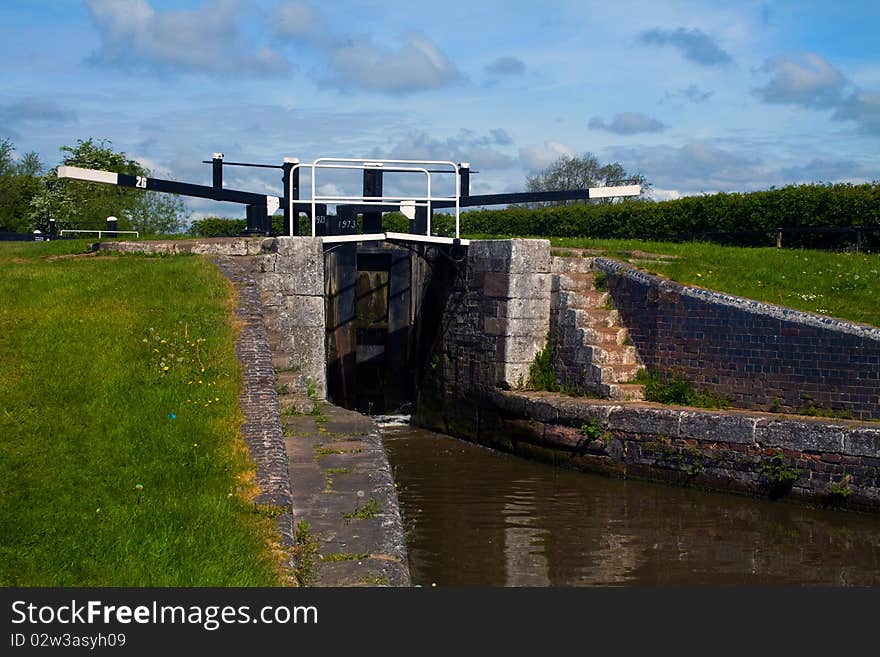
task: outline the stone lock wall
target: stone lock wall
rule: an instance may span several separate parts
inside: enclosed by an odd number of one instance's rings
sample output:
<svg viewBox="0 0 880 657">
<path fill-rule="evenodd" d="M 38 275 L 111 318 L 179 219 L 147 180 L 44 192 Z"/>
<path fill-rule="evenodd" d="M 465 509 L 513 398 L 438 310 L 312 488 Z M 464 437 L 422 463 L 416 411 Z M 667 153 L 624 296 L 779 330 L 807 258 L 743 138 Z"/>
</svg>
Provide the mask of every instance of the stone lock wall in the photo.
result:
<svg viewBox="0 0 880 657">
<path fill-rule="evenodd" d="M 266 241 L 258 257 L 257 267 L 259 274 L 257 280 L 260 287 L 266 327 L 272 344 L 276 370 L 291 370 L 300 373 L 303 387 L 307 384 L 313 387 L 317 398 L 325 399 L 327 395 L 325 342 L 324 266 L 323 245 L 320 238 L 302 237 L 278 237 Z"/>
<path fill-rule="evenodd" d="M 850 412 L 855 419 L 880 419 L 880 329 L 851 323 L 683 285 L 641 272 L 613 260 L 594 258 L 593 269 L 607 274 L 606 286 L 646 367 L 653 369 L 679 371 L 699 387 L 707 387 L 732 398 L 736 407 L 796 412 L 808 406 Z"/>
<path fill-rule="evenodd" d="M 873 511 L 880 509 L 880 428 L 874 423 L 797 417 L 746 411 L 707 411 L 640 402 L 616 402 L 516 390 L 518 381 L 528 379 L 528 366 L 547 338 L 550 288 L 543 264 L 549 245 L 536 239 L 505 242 L 472 242 L 465 266 L 460 267 L 442 312 L 432 357 L 423 369 L 416 415 L 417 424 L 496 448 L 574 468 L 751 494 L 791 497 Z M 864 417 L 875 417 L 878 331 L 701 290 L 690 290 L 597 257 L 592 268 L 607 273 L 607 287 L 639 353 L 647 366 L 679 367 L 694 381 L 734 395 L 740 404 L 772 403 L 775 395 L 795 407 L 807 392 L 819 404 L 844 403 Z"/>
<path fill-rule="evenodd" d="M 459 272 L 448 301 L 442 334 L 443 375 L 464 389 L 512 388 L 527 382 L 530 366 L 537 352 L 545 346 L 549 330 L 551 276 L 549 242 L 542 240 L 485 240 L 471 242 L 464 266 Z"/>
</svg>

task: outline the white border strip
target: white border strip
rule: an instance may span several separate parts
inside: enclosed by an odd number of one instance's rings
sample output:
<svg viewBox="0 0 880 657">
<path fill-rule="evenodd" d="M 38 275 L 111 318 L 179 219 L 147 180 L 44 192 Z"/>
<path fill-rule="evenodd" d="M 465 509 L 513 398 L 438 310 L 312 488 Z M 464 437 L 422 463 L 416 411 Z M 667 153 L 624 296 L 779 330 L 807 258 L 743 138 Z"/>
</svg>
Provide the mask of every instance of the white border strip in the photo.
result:
<svg viewBox="0 0 880 657">
<path fill-rule="evenodd" d="M 429 236 L 417 234 L 389 232 L 385 234 L 388 240 L 394 240 L 438 244 L 447 244 L 451 245 L 456 243 L 456 240 L 453 238 L 437 236 Z M 457 243 L 466 246 L 470 244 L 470 240 L 464 239 L 459 239 Z"/>
<path fill-rule="evenodd" d="M 71 166 L 62 165 L 57 167 L 57 178 L 69 178 L 115 185 L 118 184 L 118 174 L 113 172 L 89 169 Z"/>
<path fill-rule="evenodd" d="M 355 234 L 343 235 L 317 236 L 325 243 L 342 243 L 349 242 L 372 241 L 382 241 L 386 239 L 386 233 L 379 233 L 377 234 Z"/>
<path fill-rule="evenodd" d="M 641 194 L 641 189 L 640 185 L 630 185 L 626 186 L 619 186 L 605 187 L 589 188 L 589 199 L 605 198 L 625 196 L 637 196 Z"/>
</svg>

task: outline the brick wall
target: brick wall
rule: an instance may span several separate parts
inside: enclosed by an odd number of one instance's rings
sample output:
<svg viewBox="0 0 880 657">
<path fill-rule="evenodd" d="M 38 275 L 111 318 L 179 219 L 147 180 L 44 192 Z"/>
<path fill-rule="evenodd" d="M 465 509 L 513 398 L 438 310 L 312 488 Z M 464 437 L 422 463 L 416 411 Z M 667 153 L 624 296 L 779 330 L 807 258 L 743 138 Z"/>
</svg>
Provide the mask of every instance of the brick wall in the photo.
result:
<svg viewBox="0 0 880 657">
<path fill-rule="evenodd" d="M 592 268 L 607 275 L 606 285 L 640 355 L 648 369 L 679 370 L 698 387 L 706 387 L 733 398 L 737 407 L 769 410 L 774 405 L 782 411 L 796 412 L 812 404 L 819 408 L 850 412 L 858 419 L 880 419 L 880 329 L 860 325 L 682 285 L 635 270 L 619 262 L 596 257 Z"/>
</svg>

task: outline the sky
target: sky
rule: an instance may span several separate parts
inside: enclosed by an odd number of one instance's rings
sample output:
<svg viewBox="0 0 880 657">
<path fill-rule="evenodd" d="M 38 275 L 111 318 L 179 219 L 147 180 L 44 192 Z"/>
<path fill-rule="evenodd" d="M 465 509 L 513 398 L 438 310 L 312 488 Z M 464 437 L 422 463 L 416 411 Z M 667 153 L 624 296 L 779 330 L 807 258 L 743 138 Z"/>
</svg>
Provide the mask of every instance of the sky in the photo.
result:
<svg viewBox="0 0 880 657">
<path fill-rule="evenodd" d="M 0 9 L 0 137 L 12 140 L 18 153 L 36 151 L 50 168 L 60 162 L 59 147 L 90 138 L 103 139 L 149 168 L 152 176 L 202 184 L 211 183 L 210 154 L 223 151 L 226 160 L 279 164 L 285 156 L 307 161 L 320 157 L 433 159 L 472 163 L 472 194 L 524 191 L 526 178 L 561 156 L 590 154 L 646 176 L 657 200 L 721 191 L 749 191 L 809 182 L 880 180 L 880 2 L 682 2 L 459 0 L 432 1 L 148 0 L 1 0 Z M 227 169 L 226 186 L 281 196 L 279 170 Z M 245 216 L 243 207 L 188 198 L 190 216 Z M 318 179 L 326 191 L 348 183 Z"/>
</svg>

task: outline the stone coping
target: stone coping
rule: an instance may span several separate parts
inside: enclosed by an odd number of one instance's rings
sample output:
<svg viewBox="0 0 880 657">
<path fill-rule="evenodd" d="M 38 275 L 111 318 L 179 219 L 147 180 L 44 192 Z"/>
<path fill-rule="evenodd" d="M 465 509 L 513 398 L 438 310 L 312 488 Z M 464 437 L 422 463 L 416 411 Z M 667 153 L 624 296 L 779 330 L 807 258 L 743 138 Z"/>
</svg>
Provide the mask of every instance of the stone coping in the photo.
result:
<svg viewBox="0 0 880 657">
<path fill-rule="evenodd" d="M 648 402 L 621 402 L 584 398 L 575 398 L 556 393 L 497 390 L 486 392 L 486 400 L 502 411 L 547 423 L 576 426 L 588 418 L 595 418 L 605 429 L 642 434 L 661 434 L 667 437 L 749 445 L 761 448 L 772 448 L 880 459 L 880 422 L 819 418 L 740 410 L 721 410 L 671 406 Z"/>
</svg>

